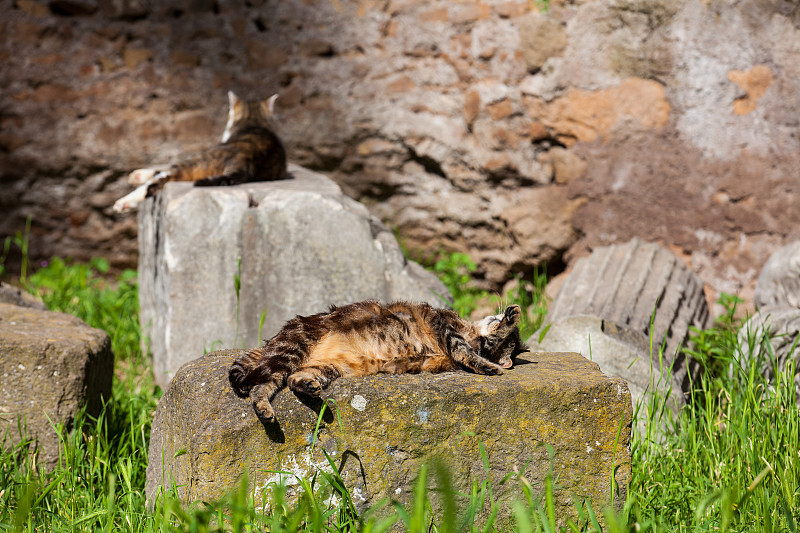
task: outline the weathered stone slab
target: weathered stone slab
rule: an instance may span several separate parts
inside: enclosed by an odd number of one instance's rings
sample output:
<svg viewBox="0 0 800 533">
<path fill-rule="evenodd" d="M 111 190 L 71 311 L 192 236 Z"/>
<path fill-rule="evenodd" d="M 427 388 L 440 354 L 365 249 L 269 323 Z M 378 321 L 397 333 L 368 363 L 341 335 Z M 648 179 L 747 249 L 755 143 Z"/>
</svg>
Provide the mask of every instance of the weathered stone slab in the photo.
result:
<svg viewBox="0 0 800 533">
<path fill-rule="evenodd" d="M 786 305 L 764 306 L 740 328 L 738 336 L 742 357 L 740 363 L 747 370 L 751 361 L 756 358 L 763 374 L 773 381 L 779 372 L 783 371 L 791 359 L 795 365 L 794 381 L 796 396 L 800 402 L 800 309 Z M 767 337 L 770 347 L 769 351 L 766 347 Z"/>
<path fill-rule="evenodd" d="M 113 375 L 114 358 L 109 337 L 104 331 L 90 327 L 78 318 L 65 314 L 0 303 L 0 435 L 9 434 L 12 443 L 20 442 L 17 427 L 18 417 L 22 417 L 30 436 L 38 440 L 39 462 L 46 467 L 52 467 L 57 463 L 59 455 L 59 438 L 51 423 L 70 428 L 79 409 L 86 404 L 88 414 L 97 415 L 102 407 L 102 398 L 110 399 Z"/>
<path fill-rule="evenodd" d="M 196 188 L 187 183 L 169 183 L 158 197 L 145 201 L 139 211 L 139 285 L 141 321 L 145 338 L 149 339 L 156 379 L 163 387 L 181 365 L 203 353 L 220 347 L 254 347 L 263 338 L 272 337 L 289 318 L 325 311 L 332 304 L 339 305 L 371 298 L 386 301 L 401 299 L 424 301 L 440 306 L 451 296 L 436 277 L 405 258 L 392 233 L 361 204 L 345 196 L 337 185 L 324 176 L 290 164 L 293 179 L 225 187 Z M 233 280 L 238 277 L 241 283 L 238 300 Z"/>
<path fill-rule="evenodd" d="M 0 303 L 4 303 L 18 306 L 27 307 L 43 310 L 47 309 L 44 303 L 33 296 L 17 287 L 8 284 L 0 281 Z"/>
<path fill-rule="evenodd" d="M 590 256 L 580 259 L 567 277 L 550 307 L 544 322 L 546 326 L 568 316 L 593 315 L 642 333 L 653 340 L 655 358 L 661 343 L 665 343 L 663 358 L 667 367 L 672 366 L 674 375 L 685 392 L 689 386 L 689 369 L 694 377 L 699 370 L 697 364 L 687 360 L 678 348 L 688 340 L 690 326 L 706 328 L 710 322 L 709 310 L 704 294 L 702 281 L 671 253 L 654 243 L 647 243 L 639 239 L 634 239 L 624 244 L 597 248 Z M 560 347 L 572 351 L 580 348 Z M 661 364 L 654 359 L 655 366 Z"/>
<path fill-rule="evenodd" d="M 759 274 L 754 295 L 755 304 L 758 308 L 783 306 L 796 308 L 800 308 L 800 241 L 796 241 L 781 248 L 770 256 Z"/>
<path fill-rule="evenodd" d="M 578 315 L 559 319 L 552 323 L 541 339 L 534 334 L 527 344 L 532 350 L 549 352 L 571 350 L 578 352 L 598 365 L 604 374 L 622 378 L 627 382 L 634 406 L 643 399 L 637 418 L 637 427 L 643 433 L 649 420 L 661 413 L 651 413 L 652 407 L 661 412 L 662 405 L 653 404 L 649 399 L 649 394 L 669 392 L 668 400 L 665 405 L 674 412 L 686 403 L 680 381 L 657 357 L 651 357 L 649 339 L 643 333 L 601 318 L 589 315 Z"/>
<path fill-rule="evenodd" d="M 209 354 L 184 365 L 173 379 L 159 403 L 152 428 L 146 486 L 148 501 L 153 502 L 161 485 L 174 484 L 182 501 L 214 500 L 233 487 L 243 470 L 247 469 L 258 499 L 261 489 L 282 478 L 276 470 L 309 477 L 326 464 L 322 447 L 333 457 L 356 503 L 363 509 L 389 496 L 408 505 L 414 480 L 422 464 L 439 455 L 449 463 L 457 490 L 469 491 L 469 478 L 492 479 L 495 496 L 508 506 L 510 497 L 523 497 L 517 482 L 497 483 L 518 468 L 535 487 L 541 487 L 550 467 L 557 478 L 555 500 L 559 517 L 575 514 L 574 501 L 608 502 L 613 471 L 622 493 L 614 503 L 624 501 L 630 470 L 631 397 L 627 385 L 620 378 L 610 378 L 599 372 L 597 365 L 576 354 L 541 353 L 518 359 L 517 365 L 500 376 L 483 376 L 465 373 L 379 375 L 361 378 L 339 378 L 322 395 L 335 401 L 341 420 L 328 416 L 320 429 L 315 450 L 311 447 L 320 405 L 284 389 L 273 402 L 279 422 L 262 426 L 248 401 L 233 394 L 226 373 L 238 350 L 227 350 Z M 483 442 L 491 468 L 486 474 L 478 445 Z M 291 476 L 283 476 L 290 489 L 298 482 Z M 547 447 L 553 446 L 552 464 Z"/>
</svg>

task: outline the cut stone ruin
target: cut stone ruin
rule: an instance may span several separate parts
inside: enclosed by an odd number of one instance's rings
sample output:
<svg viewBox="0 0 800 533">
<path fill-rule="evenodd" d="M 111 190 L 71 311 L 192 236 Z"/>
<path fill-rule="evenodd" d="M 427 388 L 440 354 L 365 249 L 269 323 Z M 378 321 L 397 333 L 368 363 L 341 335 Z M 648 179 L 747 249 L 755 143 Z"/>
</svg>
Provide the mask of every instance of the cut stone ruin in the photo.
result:
<svg viewBox="0 0 800 533">
<path fill-rule="evenodd" d="M 25 436 L 32 438 L 38 451 L 38 464 L 47 469 L 52 469 L 59 461 L 60 439 L 56 428 L 70 429 L 79 410 L 85 405 L 88 415 L 97 416 L 101 410 L 103 398 L 111 399 L 114 359 L 108 334 L 101 330 L 90 327 L 79 319 L 70 315 L 40 309 L 41 302 L 33 303 L 28 297 L 22 296 L 25 307 L 0 302 L 0 443 L 7 436 L 6 446 L 18 445 Z M 23 434 L 19 432 L 18 421 L 23 427 Z"/>
<path fill-rule="evenodd" d="M 758 277 L 754 298 L 758 310 L 740 329 L 738 336 L 742 356 L 740 363 L 745 370 L 751 361 L 756 357 L 764 375 L 773 380 L 786 366 L 791 359 L 795 364 L 794 382 L 796 398 L 800 403 L 800 311 L 800 241 L 795 241 L 778 250 L 769 258 Z M 765 338 L 769 339 L 770 350 L 766 350 Z"/>
<path fill-rule="evenodd" d="M 550 306 L 542 329 L 531 337 L 527 344 L 534 350 L 557 351 L 577 351 L 596 362 L 604 373 L 621 377 L 628 382 L 635 403 L 655 386 L 669 390 L 672 408 L 685 404 L 684 394 L 689 390 L 691 381 L 699 377 L 699 364 L 685 357 L 679 348 L 688 341 L 691 326 L 702 329 L 710 323 L 709 309 L 704 295 L 702 281 L 671 253 L 656 244 L 634 239 L 627 243 L 598 248 L 589 256 L 577 261 Z M 663 357 L 659 356 L 661 344 L 664 343 Z"/>
<path fill-rule="evenodd" d="M 542 353 L 524 356 L 500 377 L 460 372 L 382 375 L 336 379 L 323 393 L 323 399 L 333 400 L 318 432 L 316 427 L 322 402 L 283 389 L 272 402 L 277 415 L 277 423 L 261 424 L 248 399 L 236 397 L 228 381 L 228 368 L 242 350 L 225 350 L 205 355 L 184 365 L 170 383 L 158 405 L 152 427 L 146 485 L 147 500 L 152 506 L 163 487 L 173 486 L 183 504 L 216 500 L 238 485 L 242 472 L 249 472 L 250 489 L 254 491 L 257 505 L 272 483 L 285 482 L 292 498 L 300 488 L 296 476 L 310 478 L 320 469 L 330 471 L 323 449 L 332 457 L 360 512 L 389 497 L 408 506 L 413 499 L 414 480 L 422 464 L 440 456 L 450 468 L 456 490 L 469 494 L 472 480 L 491 479 L 495 498 L 502 503 L 500 516 L 510 516 L 511 497 L 521 495 L 519 478 L 499 483 L 505 476 L 519 472 L 537 490 L 543 489 L 548 471 L 556 477 L 554 496 L 557 516 L 575 516 L 575 503 L 590 498 L 598 509 L 609 503 L 612 481 L 620 488 L 613 501 L 618 507 L 625 499 L 630 473 L 631 398 L 625 381 L 602 374 L 596 365 L 577 354 Z M 488 472 L 481 458 L 481 442 L 489 460 Z"/>
<path fill-rule="evenodd" d="M 182 364 L 213 349 L 254 347 L 278 332 L 284 323 L 295 316 L 324 312 L 332 304 L 339 305 L 367 299 L 386 301 L 408 299 L 443 306 L 451 298 L 443 283 L 415 262 L 406 260 L 392 232 L 368 212 L 363 205 L 345 196 L 336 184 L 324 176 L 290 164 L 292 179 L 242 184 L 237 186 L 197 188 L 190 183 L 168 183 L 160 194 L 141 205 L 139 215 L 139 290 L 141 324 L 153 358 L 156 381 L 164 387 Z"/>
</svg>

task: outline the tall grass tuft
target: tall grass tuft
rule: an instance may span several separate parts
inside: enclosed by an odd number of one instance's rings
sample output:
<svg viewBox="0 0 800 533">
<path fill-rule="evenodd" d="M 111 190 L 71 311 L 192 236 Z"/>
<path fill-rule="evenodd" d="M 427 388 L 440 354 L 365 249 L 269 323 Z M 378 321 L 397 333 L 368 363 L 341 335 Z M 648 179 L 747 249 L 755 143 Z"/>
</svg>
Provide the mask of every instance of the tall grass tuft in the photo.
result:
<svg viewBox="0 0 800 533">
<path fill-rule="evenodd" d="M 659 525 L 671 525 L 673 531 L 748 531 L 756 532 L 795 531 L 800 504 L 800 413 L 795 398 L 793 381 L 795 369 L 792 363 L 772 382 L 760 371 L 764 361 L 744 359 L 736 335 L 738 324 L 734 317 L 738 299 L 724 294 L 720 301 L 727 309 L 712 329 L 693 333 L 694 348 L 688 352 L 705 363 L 706 373 L 695 387 L 689 403 L 675 420 L 673 429 L 662 443 L 634 439 L 632 457 L 635 467 L 624 514 L 627 523 L 640 524 L 640 530 L 660 530 Z M 747 339 L 750 345 L 761 344 L 763 353 L 771 354 L 767 337 Z"/>
<path fill-rule="evenodd" d="M 117 357 L 127 360 L 140 355 L 140 332 L 138 320 L 138 307 L 137 274 L 132 270 L 126 270 L 114 280 L 108 279 L 109 263 L 103 259 L 93 259 L 87 263 L 80 263 L 54 258 L 45 263 L 24 282 L 24 287 L 30 292 L 42 299 L 50 310 L 59 311 L 77 316 L 93 327 L 105 330 L 111 337 L 113 350 Z"/>
<path fill-rule="evenodd" d="M 475 285 L 471 275 L 477 267 L 467 254 L 460 253 L 442 254 L 431 269 L 448 289 L 453 297 L 453 308 L 461 317 L 468 318 L 483 303 L 493 300 L 498 309 L 510 304 L 518 304 L 521 308 L 520 332 L 523 339 L 527 338 L 540 328 L 546 314 L 548 301 L 545 292 L 547 278 L 544 270 L 534 269 L 531 281 L 527 280 L 518 274 L 515 279 L 515 283 L 505 297 L 493 295 Z"/>
</svg>

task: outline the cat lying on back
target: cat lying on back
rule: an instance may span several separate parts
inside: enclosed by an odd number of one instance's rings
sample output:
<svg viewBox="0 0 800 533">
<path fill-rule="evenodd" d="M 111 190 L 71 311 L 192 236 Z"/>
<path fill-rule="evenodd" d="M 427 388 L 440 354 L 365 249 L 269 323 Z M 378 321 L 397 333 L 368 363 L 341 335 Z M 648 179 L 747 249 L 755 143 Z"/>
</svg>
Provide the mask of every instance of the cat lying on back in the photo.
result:
<svg viewBox="0 0 800 533">
<path fill-rule="evenodd" d="M 397 302 L 385 305 L 375 301 L 365 301 L 340 307 L 332 306 L 329 312 L 291 319 L 277 334 L 260 348 L 254 349 L 236 359 L 229 370 L 229 380 L 235 392 L 242 397 L 249 396 L 256 414 L 264 422 L 274 422 L 275 414 L 270 402 L 279 391 L 288 384 L 289 388 L 305 395 L 318 396 L 329 383 L 341 376 L 361 376 L 383 373 L 443 372 L 463 368 L 479 374 L 502 374 L 504 368 L 510 368 L 517 354 L 528 351 L 521 341 L 519 331 L 520 308 L 516 305 L 508 306 L 504 312 L 474 323 L 461 319 L 453 310 L 439 309 L 423 303 Z"/>
<path fill-rule="evenodd" d="M 128 177 L 128 182 L 139 187 L 115 203 L 113 209 L 119 213 L 136 208 L 146 198 L 154 195 L 169 181 L 193 181 L 195 186 L 234 185 L 247 182 L 280 180 L 286 178 L 286 152 L 280 140 L 272 129 L 273 108 L 277 95 L 263 101 L 244 101 L 229 91 L 229 115 L 227 125 L 220 144 L 190 157 L 183 161 L 165 168 L 146 168 L 133 171 Z"/>
</svg>

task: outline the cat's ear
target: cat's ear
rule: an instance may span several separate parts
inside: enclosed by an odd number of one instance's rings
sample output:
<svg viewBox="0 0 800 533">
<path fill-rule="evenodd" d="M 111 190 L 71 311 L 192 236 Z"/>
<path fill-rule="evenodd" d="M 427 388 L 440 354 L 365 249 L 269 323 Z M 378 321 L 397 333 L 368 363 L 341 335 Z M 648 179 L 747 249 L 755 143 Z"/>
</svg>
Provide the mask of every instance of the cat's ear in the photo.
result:
<svg viewBox="0 0 800 533">
<path fill-rule="evenodd" d="M 275 102 L 277 99 L 279 95 L 277 93 L 273 95 L 267 100 L 267 110 L 269 115 L 272 116 L 274 113 L 274 108 Z"/>
<path fill-rule="evenodd" d="M 228 90 L 229 108 L 228 118 L 225 130 L 220 141 L 223 143 L 227 142 L 231 136 L 234 125 L 236 121 L 237 113 L 241 106 L 241 101 L 237 95 L 232 91 Z"/>
<path fill-rule="evenodd" d="M 229 108 L 232 109 L 240 102 L 240 98 L 231 90 L 229 90 L 228 93 L 229 104 Z"/>
</svg>

